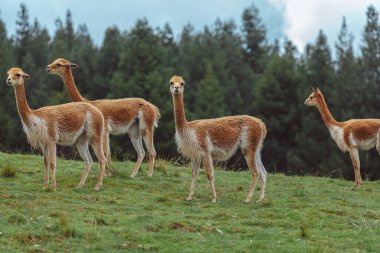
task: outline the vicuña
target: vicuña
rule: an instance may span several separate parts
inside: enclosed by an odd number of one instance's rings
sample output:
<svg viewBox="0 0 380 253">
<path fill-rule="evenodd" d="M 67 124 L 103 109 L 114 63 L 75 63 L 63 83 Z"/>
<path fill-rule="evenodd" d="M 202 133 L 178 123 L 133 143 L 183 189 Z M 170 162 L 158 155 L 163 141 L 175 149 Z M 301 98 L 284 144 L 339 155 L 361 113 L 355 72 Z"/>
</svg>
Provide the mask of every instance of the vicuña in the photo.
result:
<svg viewBox="0 0 380 253">
<path fill-rule="evenodd" d="M 6 83 L 14 87 L 17 106 L 24 130 L 27 136 L 28 141 L 33 148 L 40 148 L 43 152 L 45 168 L 44 175 L 44 189 L 48 189 L 49 185 L 49 169 L 50 167 L 52 182 L 52 190 L 56 192 L 56 144 L 69 145 L 76 143 L 79 153 L 85 162 L 85 167 L 78 188 L 83 186 L 93 163 L 88 146 L 91 145 L 100 164 L 98 180 L 96 185 L 95 190 L 99 190 L 102 184 L 103 175 L 106 161 L 102 144 L 104 136 L 104 120 L 100 111 L 95 107 L 87 103 L 71 103 L 53 106 L 44 107 L 34 110 L 30 108 L 26 100 L 24 84 L 24 78 L 30 79 L 29 75 L 19 68 L 11 68 L 8 72 Z"/>
<path fill-rule="evenodd" d="M 160 114 L 158 108 L 152 104 L 141 98 L 107 99 L 89 101 L 81 96 L 74 81 L 71 68 L 77 68 L 77 65 L 61 58 L 60 57 L 46 67 L 46 71 L 51 74 L 59 75 L 63 80 L 67 90 L 73 102 L 87 102 L 98 108 L 102 113 L 104 117 L 106 125 L 105 131 L 106 131 L 105 149 L 107 154 L 106 174 L 110 175 L 111 165 L 111 159 L 109 141 L 109 134 L 118 135 L 128 133 L 134 147 L 137 153 L 138 158 L 130 177 L 134 177 L 137 173 L 145 156 L 142 140 L 144 141 L 149 153 L 149 176 L 153 176 L 153 171 L 156 154 L 153 142 L 154 129 L 157 125 L 160 118 Z"/>
<path fill-rule="evenodd" d="M 214 175 L 213 160 L 227 160 L 236 152 L 239 147 L 242 151 L 248 166 L 252 173 L 252 181 L 245 202 L 250 203 L 259 177 L 261 175 L 260 200 L 264 198 L 267 174 L 261 160 L 261 151 L 264 139 L 267 132 L 265 124 L 260 119 L 246 115 L 232 116 L 213 119 L 205 119 L 188 122 L 185 117 L 183 97 L 185 83 L 182 77 L 178 76 L 173 76 L 170 81 L 170 90 L 173 98 L 175 123 L 175 139 L 180 153 L 187 158 L 191 160 L 192 172 L 192 178 L 189 195 L 187 200 L 192 200 L 194 194 L 196 179 L 201 164 L 202 162 L 210 184 L 212 196 L 212 202 L 216 202 L 216 193 L 214 185 Z"/>
<path fill-rule="evenodd" d="M 327 128 L 329 129 L 331 136 L 341 150 L 349 153 L 353 164 L 355 175 L 355 186 L 360 187 L 362 184 L 362 180 L 360 170 L 359 150 L 368 150 L 376 146 L 377 152 L 380 153 L 380 140 L 379 136 L 380 126 L 380 119 L 352 119 L 347 121 L 341 122 L 336 121 L 331 114 L 327 106 L 323 95 L 319 88 L 315 89 L 313 87 L 313 90 L 309 97 L 305 100 L 305 105 L 310 106 L 316 106 L 318 109 Z"/>
</svg>

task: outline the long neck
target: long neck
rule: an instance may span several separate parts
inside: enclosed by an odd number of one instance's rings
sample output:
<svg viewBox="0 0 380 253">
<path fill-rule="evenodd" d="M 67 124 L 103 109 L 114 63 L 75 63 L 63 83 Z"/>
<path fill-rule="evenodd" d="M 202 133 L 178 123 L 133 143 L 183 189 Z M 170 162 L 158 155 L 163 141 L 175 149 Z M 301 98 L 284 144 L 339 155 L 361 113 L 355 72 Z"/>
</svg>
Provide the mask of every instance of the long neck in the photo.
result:
<svg viewBox="0 0 380 253">
<path fill-rule="evenodd" d="M 67 72 L 66 70 L 62 76 L 61 76 L 63 80 L 67 90 L 73 102 L 80 102 L 87 101 L 86 99 L 82 97 L 77 88 L 75 84 L 73 76 L 71 71 L 70 68 Z"/>
<path fill-rule="evenodd" d="M 183 99 L 183 94 L 176 94 L 178 95 L 173 95 L 174 112 L 175 122 L 175 126 L 177 131 L 182 131 L 186 127 L 187 121 L 185 115 Z"/>
<path fill-rule="evenodd" d="M 317 106 L 320 113 L 324 122 L 327 127 L 333 126 L 338 124 L 338 123 L 331 114 L 323 97 L 321 97 L 323 98 L 319 101 Z"/>
<path fill-rule="evenodd" d="M 29 116 L 33 113 L 28 105 L 25 94 L 24 84 L 19 84 L 21 85 L 16 85 L 14 86 L 15 92 L 16 102 L 19 114 L 23 123 L 27 125 L 29 125 Z"/>
</svg>

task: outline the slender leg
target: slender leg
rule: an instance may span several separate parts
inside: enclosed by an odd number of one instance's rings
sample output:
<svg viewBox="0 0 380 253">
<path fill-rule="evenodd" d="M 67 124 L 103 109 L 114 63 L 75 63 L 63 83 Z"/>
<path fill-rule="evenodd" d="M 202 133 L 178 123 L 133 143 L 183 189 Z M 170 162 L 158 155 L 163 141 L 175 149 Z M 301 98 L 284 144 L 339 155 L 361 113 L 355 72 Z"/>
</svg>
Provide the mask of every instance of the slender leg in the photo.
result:
<svg viewBox="0 0 380 253">
<path fill-rule="evenodd" d="M 106 160 L 106 166 L 104 175 L 106 176 L 110 176 L 112 175 L 111 158 L 110 150 L 109 137 L 109 133 L 107 129 L 106 129 L 104 134 L 103 143 L 103 150 L 105 154 Z"/>
<path fill-rule="evenodd" d="M 92 145 L 92 147 L 97 158 L 99 162 L 99 173 L 97 183 L 94 189 L 95 191 L 99 190 L 102 184 L 103 177 L 105 168 L 106 158 L 104 155 L 104 152 L 102 148 L 101 142 L 100 141 L 98 142 L 94 142 Z"/>
<path fill-rule="evenodd" d="M 247 203 L 249 203 L 252 199 L 257 183 L 259 175 L 259 171 L 256 164 L 256 155 L 255 157 L 256 150 L 251 150 L 253 149 L 249 150 L 243 151 L 244 156 L 248 166 L 250 168 L 252 175 L 252 179 L 247 196 L 244 202 Z M 264 197 L 264 194 L 262 194 L 262 197 Z M 262 189 L 260 190 L 263 190 L 263 186 Z"/>
<path fill-rule="evenodd" d="M 77 187 L 77 188 L 81 188 L 84 184 L 85 182 L 89 172 L 93 164 L 93 161 L 89 151 L 89 145 L 88 140 L 79 140 L 77 143 L 77 145 L 78 151 L 81 157 L 84 161 L 85 163 L 84 168 L 81 179 Z"/>
<path fill-rule="evenodd" d="M 209 181 L 211 190 L 212 198 L 212 202 L 215 203 L 216 203 L 216 193 L 214 183 L 214 170 L 212 160 L 212 158 L 210 154 L 207 154 L 202 157 L 203 164 Z"/>
<path fill-rule="evenodd" d="M 356 187 L 360 187 L 362 184 L 362 179 L 360 173 L 360 164 L 359 153 L 357 148 L 351 148 L 349 151 L 350 156 L 353 164 L 355 176 L 355 185 Z"/>
<path fill-rule="evenodd" d="M 148 176 L 150 176 L 150 178 L 153 174 L 154 165 L 156 154 L 156 153 L 153 142 L 153 132 L 151 131 L 147 131 L 144 136 L 144 142 L 148 150 L 149 154 L 149 163 L 148 161 L 149 167 L 149 171 Z"/>
<path fill-rule="evenodd" d="M 138 172 L 143 160 L 145 156 L 145 151 L 143 147 L 142 138 L 142 137 L 139 132 L 138 126 L 137 125 L 130 127 L 130 131 L 129 134 L 133 145 L 138 155 L 138 157 L 135 165 L 133 171 L 130 176 L 131 178 L 135 177 Z"/>
<path fill-rule="evenodd" d="M 56 184 L 56 150 L 56 144 L 53 142 L 51 142 L 47 145 L 49 145 L 49 156 L 50 166 L 51 174 L 50 172 L 52 179 L 52 191 L 54 191 L 55 193 L 57 185 Z"/>
<path fill-rule="evenodd" d="M 44 163 L 44 185 L 43 189 L 46 190 L 48 189 L 49 185 L 49 161 L 50 163 L 49 154 L 49 149 L 46 147 L 44 147 L 42 151 L 43 151 Z"/>
<path fill-rule="evenodd" d="M 263 200 L 264 199 L 265 191 L 266 186 L 267 172 L 263 164 L 262 163 L 261 158 L 261 154 L 259 153 L 257 153 L 259 155 L 256 158 L 257 165 L 259 169 L 259 173 L 261 178 L 261 182 L 260 193 L 259 200 Z"/>
<path fill-rule="evenodd" d="M 189 195 L 186 200 L 189 201 L 191 201 L 194 195 L 195 189 L 196 179 L 199 172 L 200 161 L 195 160 L 197 159 L 192 159 L 191 163 L 192 167 L 192 178 L 191 182 L 190 191 Z"/>
</svg>

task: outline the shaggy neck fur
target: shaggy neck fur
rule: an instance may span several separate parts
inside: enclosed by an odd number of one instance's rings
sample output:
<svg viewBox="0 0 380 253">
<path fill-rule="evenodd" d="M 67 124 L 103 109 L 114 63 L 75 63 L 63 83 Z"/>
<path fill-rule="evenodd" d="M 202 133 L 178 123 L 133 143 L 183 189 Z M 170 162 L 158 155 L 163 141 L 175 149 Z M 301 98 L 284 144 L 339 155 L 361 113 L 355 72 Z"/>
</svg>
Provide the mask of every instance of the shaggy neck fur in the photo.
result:
<svg viewBox="0 0 380 253">
<path fill-rule="evenodd" d="M 22 82 L 22 84 L 14 86 L 15 92 L 16 100 L 18 111 L 23 123 L 27 125 L 29 125 L 29 123 L 28 116 L 33 113 L 28 105 L 25 94 L 24 84 Z"/>
<path fill-rule="evenodd" d="M 327 106 L 323 96 L 318 101 L 317 107 L 319 111 L 326 126 L 329 127 L 333 126 L 338 125 L 338 123 L 331 114 Z"/>
<path fill-rule="evenodd" d="M 183 94 L 173 94 L 174 113 L 175 118 L 175 122 L 176 130 L 182 132 L 186 127 L 187 121 L 185 115 L 183 99 Z"/>
<path fill-rule="evenodd" d="M 87 102 L 87 100 L 81 96 L 75 84 L 71 69 L 66 70 L 62 76 L 61 76 L 63 80 L 69 94 L 73 102 Z"/>
</svg>

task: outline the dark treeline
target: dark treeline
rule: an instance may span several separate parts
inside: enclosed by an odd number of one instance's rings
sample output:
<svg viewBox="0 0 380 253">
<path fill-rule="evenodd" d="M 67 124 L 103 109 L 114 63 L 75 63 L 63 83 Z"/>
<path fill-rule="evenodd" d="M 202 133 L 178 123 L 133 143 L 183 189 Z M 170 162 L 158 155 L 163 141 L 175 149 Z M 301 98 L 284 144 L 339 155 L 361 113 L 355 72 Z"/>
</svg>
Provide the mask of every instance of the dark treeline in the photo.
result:
<svg viewBox="0 0 380 253">
<path fill-rule="evenodd" d="M 161 158 L 170 158 L 178 156 L 174 139 L 174 125 L 173 108 L 168 81 L 173 74 L 182 75 L 186 81 L 185 100 L 186 113 L 189 120 L 239 114 L 248 114 L 262 118 L 268 128 L 268 134 L 263 151 L 263 160 L 268 170 L 296 174 L 308 174 L 327 175 L 349 178 L 353 178 L 353 171 L 349 155 L 341 152 L 331 138 L 316 108 L 306 108 L 303 103 L 311 91 L 310 86 L 319 86 L 324 93 L 330 110 L 337 120 L 345 120 L 353 118 L 380 118 L 380 29 L 377 10 L 370 5 L 366 12 L 367 21 L 362 33 L 359 52 L 353 49 L 353 37 L 349 32 L 344 19 L 338 37 L 334 39 L 336 56 L 332 55 L 326 35 L 321 30 L 316 36 L 315 42 L 306 46 L 304 53 L 299 52 L 291 41 L 269 43 L 266 37 L 266 29 L 255 6 L 243 9 L 241 27 L 237 26 L 233 20 L 227 21 L 218 20 L 200 32 L 195 32 L 191 24 L 184 27 L 177 40 L 169 24 L 159 28 L 153 28 L 146 19 L 138 19 L 130 31 L 120 31 L 116 26 L 106 29 L 103 43 L 98 48 L 93 42 L 85 24 L 75 27 L 69 10 L 64 20 L 58 19 L 53 36 L 35 20 L 29 21 L 27 6 L 21 5 L 18 15 L 15 35 L 10 38 L 6 32 L 4 22 L 0 20 L 0 77 L 5 81 L 7 68 L 18 65 L 31 75 L 31 80 L 26 82 L 27 98 L 32 108 L 69 102 L 69 98 L 62 82 L 58 76 L 51 76 L 45 73 L 45 66 L 56 58 L 63 57 L 81 66 L 73 71 L 80 92 L 89 99 L 135 97 L 142 97 L 159 107 L 162 115 L 155 137 L 156 148 Z M 4 86 L 0 91 L 0 141 L 2 150 L 13 152 L 31 152 L 22 128 L 15 103 L 13 88 Z M 374 150 L 361 153 L 362 174 L 371 179 L 380 178 L 380 158 Z M 135 153 L 127 136 L 111 137 L 113 155 L 120 159 L 135 158 Z M 238 154 L 226 165 L 230 168 L 242 168 L 246 166 Z M 73 155 L 73 148 L 60 148 L 62 154 Z"/>
</svg>

